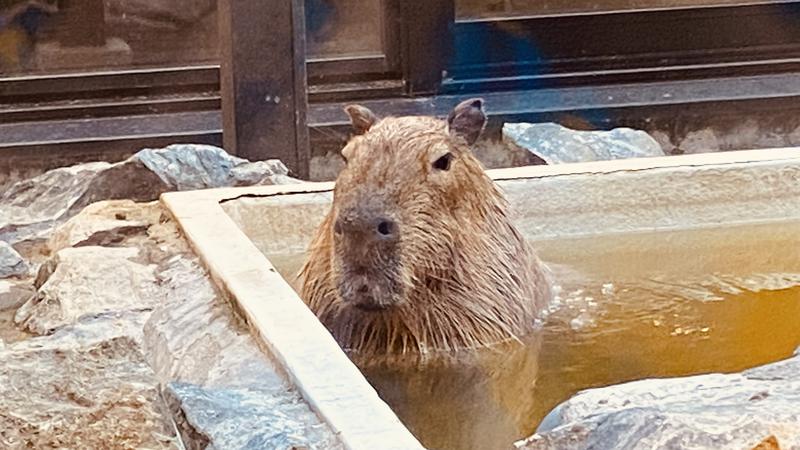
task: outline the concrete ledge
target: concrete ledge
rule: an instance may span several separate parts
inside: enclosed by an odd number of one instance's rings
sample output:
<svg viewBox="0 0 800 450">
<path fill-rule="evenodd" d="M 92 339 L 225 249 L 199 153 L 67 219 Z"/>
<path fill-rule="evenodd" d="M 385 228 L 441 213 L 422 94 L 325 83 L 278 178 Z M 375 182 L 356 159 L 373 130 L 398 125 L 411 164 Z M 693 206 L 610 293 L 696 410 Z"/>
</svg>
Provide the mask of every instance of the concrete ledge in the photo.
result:
<svg viewBox="0 0 800 450">
<path fill-rule="evenodd" d="M 498 183 L 513 206 L 517 224 L 525 236 L 532 241 L 638 232 L 712 227 L 722 224 L 743 224 L 800 219 L 800 149 L 776 149 L 586 163 L 495 170 L 488 172 Z M 223 207 L 265 254 L 295 254 L 304 252 L 317 226 L 329 209 L 333 183 L 310 183 L 300 185 L 201 192 L 223 202 Z"/>
<path fill-rule="evenodd" d="M 215 281 L 234 300 L 253 330 L 309 403 L 340 437 L 347 449 L 412 449 L 423 448 L 404 426 L 338 346 L 333 338 L 261 253 L 224 212 L 217 202 L 206 197 L 189 194 L 165 194 L 162 199 L 184 231 L 187 238 L 207 267 Z"/>
</svg>

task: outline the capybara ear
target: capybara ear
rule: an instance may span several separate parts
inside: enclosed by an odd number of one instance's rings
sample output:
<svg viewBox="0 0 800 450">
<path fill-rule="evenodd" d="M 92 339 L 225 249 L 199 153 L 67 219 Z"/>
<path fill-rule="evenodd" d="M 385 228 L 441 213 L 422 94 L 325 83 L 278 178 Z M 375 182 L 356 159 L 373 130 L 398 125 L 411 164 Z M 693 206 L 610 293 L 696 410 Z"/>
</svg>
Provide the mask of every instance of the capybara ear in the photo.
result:
<svg viewBox="0 0 800 450">
<path fill-rule="evenodd" d="M 364 106 L 358 105 L 349 105 L 345 107 L 346 113 L 350 116 L 351 123 L 357 135 L 366 133 L 377 120 L 377 118 L 373 112 Z"/>
<path fill-rule="evenodd" d="M 483 109 L 483 99 L 478 98 L 474 98 L 459 103 L 450 113 L 447 118 L 448 130 L 451 135 L 461 137 L 470 145 L 474 144 L 480 136 L 487 122 L 487 118 Z"/>
</svg>

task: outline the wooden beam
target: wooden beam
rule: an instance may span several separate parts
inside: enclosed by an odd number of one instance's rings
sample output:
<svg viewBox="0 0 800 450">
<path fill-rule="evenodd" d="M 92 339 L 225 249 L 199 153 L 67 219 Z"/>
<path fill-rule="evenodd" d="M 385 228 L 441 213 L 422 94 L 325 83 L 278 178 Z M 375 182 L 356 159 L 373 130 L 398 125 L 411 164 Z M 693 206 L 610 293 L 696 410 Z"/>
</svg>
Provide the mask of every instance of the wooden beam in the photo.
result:
<svg viewBox="0 0 800 450">
<path fill-rule="evenodd" d="M 310 153 L 306 121 L 307 99 L 307 87 L 305 63 L 305 36 L 303 0 L 221 0 L 219 4 L 221 63 L 221 91 L 223 114 L 223 138 L 225 150 L 250 160 L 281 159 L 296 177 L 308 178 Z"/>
<path fill-rule="evenodd" d="M 412 95 L 437 93 L 445 71 L 449 64 L 449 60 L 453 57 L 455 13 L 453 0 L 404 0 L 403 5 L 403 61 L 404 75 L 407 85 L 408 93 Z"/>
</svg>

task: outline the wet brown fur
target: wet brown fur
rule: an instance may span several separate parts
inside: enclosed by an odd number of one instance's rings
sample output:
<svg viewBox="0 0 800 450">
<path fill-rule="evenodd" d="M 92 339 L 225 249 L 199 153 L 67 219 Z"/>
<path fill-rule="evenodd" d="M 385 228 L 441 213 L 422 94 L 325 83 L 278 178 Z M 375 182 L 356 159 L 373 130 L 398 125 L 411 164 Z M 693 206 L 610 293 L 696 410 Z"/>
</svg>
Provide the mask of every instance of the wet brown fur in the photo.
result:
<svg viewBox="0 0 800 450">
<path fill-rule="evenodd" d="M 524 336 L 533 330 L 535 321 L 551 297 L 549 282 L 540 261 L 512 223 L 507 201 L 471 153 L 466 141 L 448 130 L 447 122 L 430 117 L 390 117 L 378 121 L 349 142 L 342 152 L 349 162 L 337 180 L 332 208 L 317 231 L 301 274 L 304 280 L 301 295 L 343 348 L 362 355 L 419 354 L 481 347 Z M 394 306 L 381 311 L 364 311 L 347 304 L 338 293 L 337 284 L 343 282 L 339 259 L 358 248 L 337 248 L 333 227 L 339 209 L 367 198 L 380 198 L 400 226 L 397 261 L 386 276 L 402 285 L 402 294 Z M 450 170 L 438 173 L 430 164 L 445 152 L 454 154 Z"/>
</svg>

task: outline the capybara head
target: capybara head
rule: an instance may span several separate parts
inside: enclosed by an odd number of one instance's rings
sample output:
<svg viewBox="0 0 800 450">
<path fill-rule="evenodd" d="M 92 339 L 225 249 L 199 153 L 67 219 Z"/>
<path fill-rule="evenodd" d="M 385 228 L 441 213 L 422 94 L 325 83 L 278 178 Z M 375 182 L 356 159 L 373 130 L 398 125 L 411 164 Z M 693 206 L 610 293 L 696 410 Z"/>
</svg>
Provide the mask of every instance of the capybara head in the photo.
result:
<svg viewBox="0 0 800 450">
<path fill-rule="evenodd" d="M 332 207 L 311 246 L 309 258 L 302 271 L 304 299 L 346 349 L 374 353 L 446 350 L 483 345 L 522 335 L 532 329 L 540 297 L 548 293 L 537 259 L 509 220 L 506 201 L 470 150 L 487 123 L 480 98 L 459 103 L 445 120 L 428 117 L 391 117 L 380 120 L 369 110 L 359 105 L 345 108 L 357 133 L 341 152 L 347 163 L 336 182 Z"/>
</svg>

